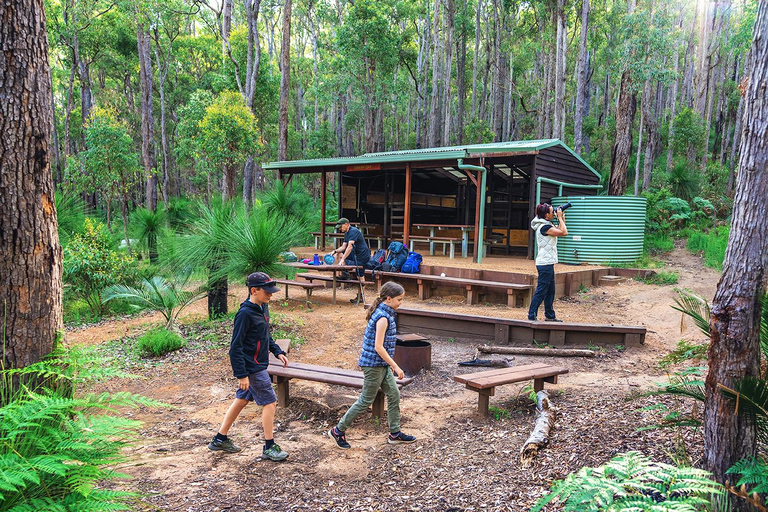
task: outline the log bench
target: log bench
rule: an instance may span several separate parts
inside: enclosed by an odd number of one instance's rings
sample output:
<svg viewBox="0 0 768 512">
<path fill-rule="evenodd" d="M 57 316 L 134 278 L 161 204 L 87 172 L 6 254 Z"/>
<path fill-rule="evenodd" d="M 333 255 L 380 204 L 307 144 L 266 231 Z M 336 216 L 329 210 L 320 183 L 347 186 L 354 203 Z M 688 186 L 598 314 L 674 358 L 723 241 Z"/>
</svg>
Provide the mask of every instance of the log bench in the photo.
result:
<svg viewBox="0 0 768 512">
<path fill-rule="evenodd" d="M 417 281 L 419 299 L 424 300 L 430 297 L 432 288 L 440 284 L 465 288 L 467 304 L 476 304 L 479 300 L 480 292 L 483 288 L 504 289 L 507 293 L 507 306 L 512 307 L 528 307 L 531 299 L 532 285 L 528 284 L 497 282 L 473 279 L 423 274 L 411 274 L 396 272 L 376 271 L 375 276 L 379 283 L 384 276 L 397 279 L 408 279 Z"/>
<path fill-rule="evenodd" d="M 360 389 L 363 387 L 364 376 L 363 372 L 329 367 L 290 362 L 288 366 L 283 366 L 282 362 L 270 355 L 270 364 L 267 371 L 277 385 L 278 406 L 284 407 L 288 405 L 290 397 L 289 390 L 289 380 L 298 379 Z M 380 388 L 372 406 L 373 416 L 383 418 L 385 395 Z M 413 378 L 396 379 L 398 387 L 401 388 L 413 381 Z"/>
<path fill-rule="evenodd" d="M 308 306 L 311 305 L 311 294 L 314 289 L 324 287 L 324 285 L 320 283 L 307 282 L 303 281 L 298 281 L 286 279 L 274 279 L 275 282 L 284 286 L 285 292 L 285 297 L 286 301 L 289 298 L 288 293 L 289 286 L 297 286 L 305 290 L 306 294 L 306 302 Z"/>
<path fill-rule="evenodd" d="M 527 365 L 496 369 L 461 375 L 454 376 L 454 381 L 465 384 L 466 388 L 478 393 L 478 412 L 486 418 L 489 414 L 489 397 L 494 396 L 496 387 L 507 384 L 533 380 L 535 393 L 542 390 L 545 382 L 556 383 L 558 375 L 568 373 L 568 369 L 554 366 L 544 363 L 538 363 Z"/>
<path fill-rule="evenodd" d="M 410 251 L 414 251 L 414 242 L 429 243 L 430 251 L 430 255 L 434 255 L 434 243 L 441 243 L 443 246 L 443 255 L 446 255 L 446 246 L 450 246 L 449 258 L 453 259 L 455 255 L 455 245 L 462 242 L 461 238 L 430 236 L 425 236 L 413 235 L 409 237 L 409 243 Z"/>
</svg>

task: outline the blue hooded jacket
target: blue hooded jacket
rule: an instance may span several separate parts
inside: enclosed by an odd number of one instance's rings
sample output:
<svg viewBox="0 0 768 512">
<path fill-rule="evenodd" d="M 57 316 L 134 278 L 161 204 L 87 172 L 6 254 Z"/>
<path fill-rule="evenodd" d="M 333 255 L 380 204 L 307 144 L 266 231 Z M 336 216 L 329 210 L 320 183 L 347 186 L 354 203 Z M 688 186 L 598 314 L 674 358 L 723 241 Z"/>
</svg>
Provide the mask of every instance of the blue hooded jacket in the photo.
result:
<svg viewBox="0 0 768 512">
<path fill-rule="evenodd" d="M 284 353 L 271 336 L 269 326 L 269 314 L 267 304 L 260 306 L 247 300 L 242 303 L 234 319 L 234 326 L 229 355 L 234 377 L 242 378 L 259 371 L 266 370 L 269 364 L 269 351 L 276 356 Z"/>
</svg>

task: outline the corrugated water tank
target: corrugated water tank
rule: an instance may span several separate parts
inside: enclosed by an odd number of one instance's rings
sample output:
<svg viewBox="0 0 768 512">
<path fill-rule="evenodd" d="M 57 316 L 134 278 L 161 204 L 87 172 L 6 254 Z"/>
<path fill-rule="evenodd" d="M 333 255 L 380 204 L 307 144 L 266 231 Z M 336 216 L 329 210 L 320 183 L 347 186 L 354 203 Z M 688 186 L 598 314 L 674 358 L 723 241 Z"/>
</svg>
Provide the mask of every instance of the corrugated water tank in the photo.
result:
<svg viewBox="0 0 768 512">
<path fill-rule="evenodd" d="M 642 197 L 626 196 L 559 196 L 552 199 L 552 205 L 556 207 L 570 201 L 573 206 L 565 211 L 568 236 L 559 238 L 557 243 L 559 262 L 573 264 L 585 263 L 603 264 L 630 263 L 642 257 L 646 215 L 646 199 Z"/>
</svg>

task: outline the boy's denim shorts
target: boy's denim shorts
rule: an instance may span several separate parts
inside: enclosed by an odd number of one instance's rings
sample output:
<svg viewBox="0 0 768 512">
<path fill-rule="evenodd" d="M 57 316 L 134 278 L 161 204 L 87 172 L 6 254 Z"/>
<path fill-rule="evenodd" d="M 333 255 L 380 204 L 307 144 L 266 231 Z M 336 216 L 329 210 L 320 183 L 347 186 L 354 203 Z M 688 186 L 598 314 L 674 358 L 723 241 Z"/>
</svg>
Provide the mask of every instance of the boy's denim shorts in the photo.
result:
<svg viewBox="0 0 768 512">
<path fill-rule="evenodd" d="M 262 406 L 276 402 L 277 398 L 273 388 L 271 379 L 266 370 L 262 370 L 248 376 L 249 382 L 249 388 L 246 390 L 237 389 L 236 394 L 236 398 L 255 402 L 257 405 Z"/>
</svg>

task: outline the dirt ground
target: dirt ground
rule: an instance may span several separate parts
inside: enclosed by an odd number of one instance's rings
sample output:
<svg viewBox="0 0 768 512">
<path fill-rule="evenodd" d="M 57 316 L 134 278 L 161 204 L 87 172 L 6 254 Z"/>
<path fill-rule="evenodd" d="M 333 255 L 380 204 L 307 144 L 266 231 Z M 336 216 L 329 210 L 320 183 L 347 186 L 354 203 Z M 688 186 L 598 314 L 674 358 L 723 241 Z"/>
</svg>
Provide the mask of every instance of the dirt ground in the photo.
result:
<svg viewBox="0 0 768 512">
<path fill-rule="evenodd" d="M 129 462 L 118 468 L 134 478 L 114 485 L 145 494 L 145 510 L 201 512 L 267 510 L 389 511 L 394 510 L 455 511 L 527 511 L 550 487 L 552 482 L 584 466 L 600 465 L 619 452 L 637 450 L 659 461 L 679 461 L 681 456 L 696 464 L 701 454 L 701 437 L 689 431 L 637 430 L 658 421 L 661 414 L 648 407 L 655 404 L 675 405 L 667 398 L 649 397 L 627 400 L 666 379 L 657 362 L 682 340 L 704 341 L 693 325 L 670 307 L 678 289 L 686 289 L 712 300 L 720 274 L 703 266 L 699 258 L 679 248 L 668 256 L 665 269 L 679 273 L 677 286 L 656 286 L 630 280 L 613 287 L 598 287 L 555 302 L 558 316 L 566 321 L 647 326 L 646 344 L 635 349 L 608 347 L 596 358 L 544 358 L 517 356 L 514 363 L 548 362 L 571 369 L 556 385 L 547 385 L 559 415 L 549 443 L 530 468 L 521 468 L 519 451 L 534 425 L 535 408 L 520 384 L 500 387 L 491 402 L 501 417 L 484 419 L 476 414 L 477 395 L 451 380 L 453 375 L 478 370 L 459 367 L 455 363 L 472 358 L 477 341 L 432 338 L 432 370 L 422 373 L 401 392 L 402 430 L 419 438 L 414 445 L 387 445 L 385 424 L 363 414 L 348 432 L 351 450 L 340 451 L 325 433 L 357 398 L 356 390 L 300 381 L 291 382 L 291 406 L 277 411 L 275 440 L 291 455 L 283 464 L 260 460 L 262 436 L 259 406 L 247 406 L 229 434 L 244 450 L 231 456 L 211 452 L 206 448 L 232 398 L 236 386 L 227 357 L 231 320 L 211 334 L 196 321 L 206 318 L 205 300 L 195 303 L 188 311 L 181 330 L 190 341 L 188 348 L 131 369 L 143 379 L 109 381 L 98 390 L 136 392 L 171 404 L 168 408 L 127 411 L 127 415 L 144 422 L 140 441 L 129 449 Z M 301 300 L 282 301 L 282 292 L 272 297 L 272 320 L 292 325 L 306 342 L 290 351 L 288 360 L 356 369 L 365 317 L 364 308 L 348 304 L 355 292 L 339 290 L 337 306 L 330 303 L 330 289 L 313 293 L 315 307 L 309 312 Z M 113 343 L 117 357 L 122 357 L 121 347 L 160 318 L 156 315 L 144 315 L 68 331 L 67 344 Z M 525 319 L 525 309 L 463 304 L 463 297 L 444 297 L 422 302 L 408 295 L 405 306 L 491 316 Z M 536 273 L 532 261 L 492 257 L 485 259 L 482 267 Z M 466 260 L 425 256 L 425 263 L 472 267 Z M 231 290 L 231 309 L 244 299 L 245 288 Z M 291 290 L 291 298 L 300 299 L 304 291 Z M 310 256 L 312 248 L 297 249 L 298 254 Z M 570 268 L 559 264 L 557 272 Z"/>
</svg>

